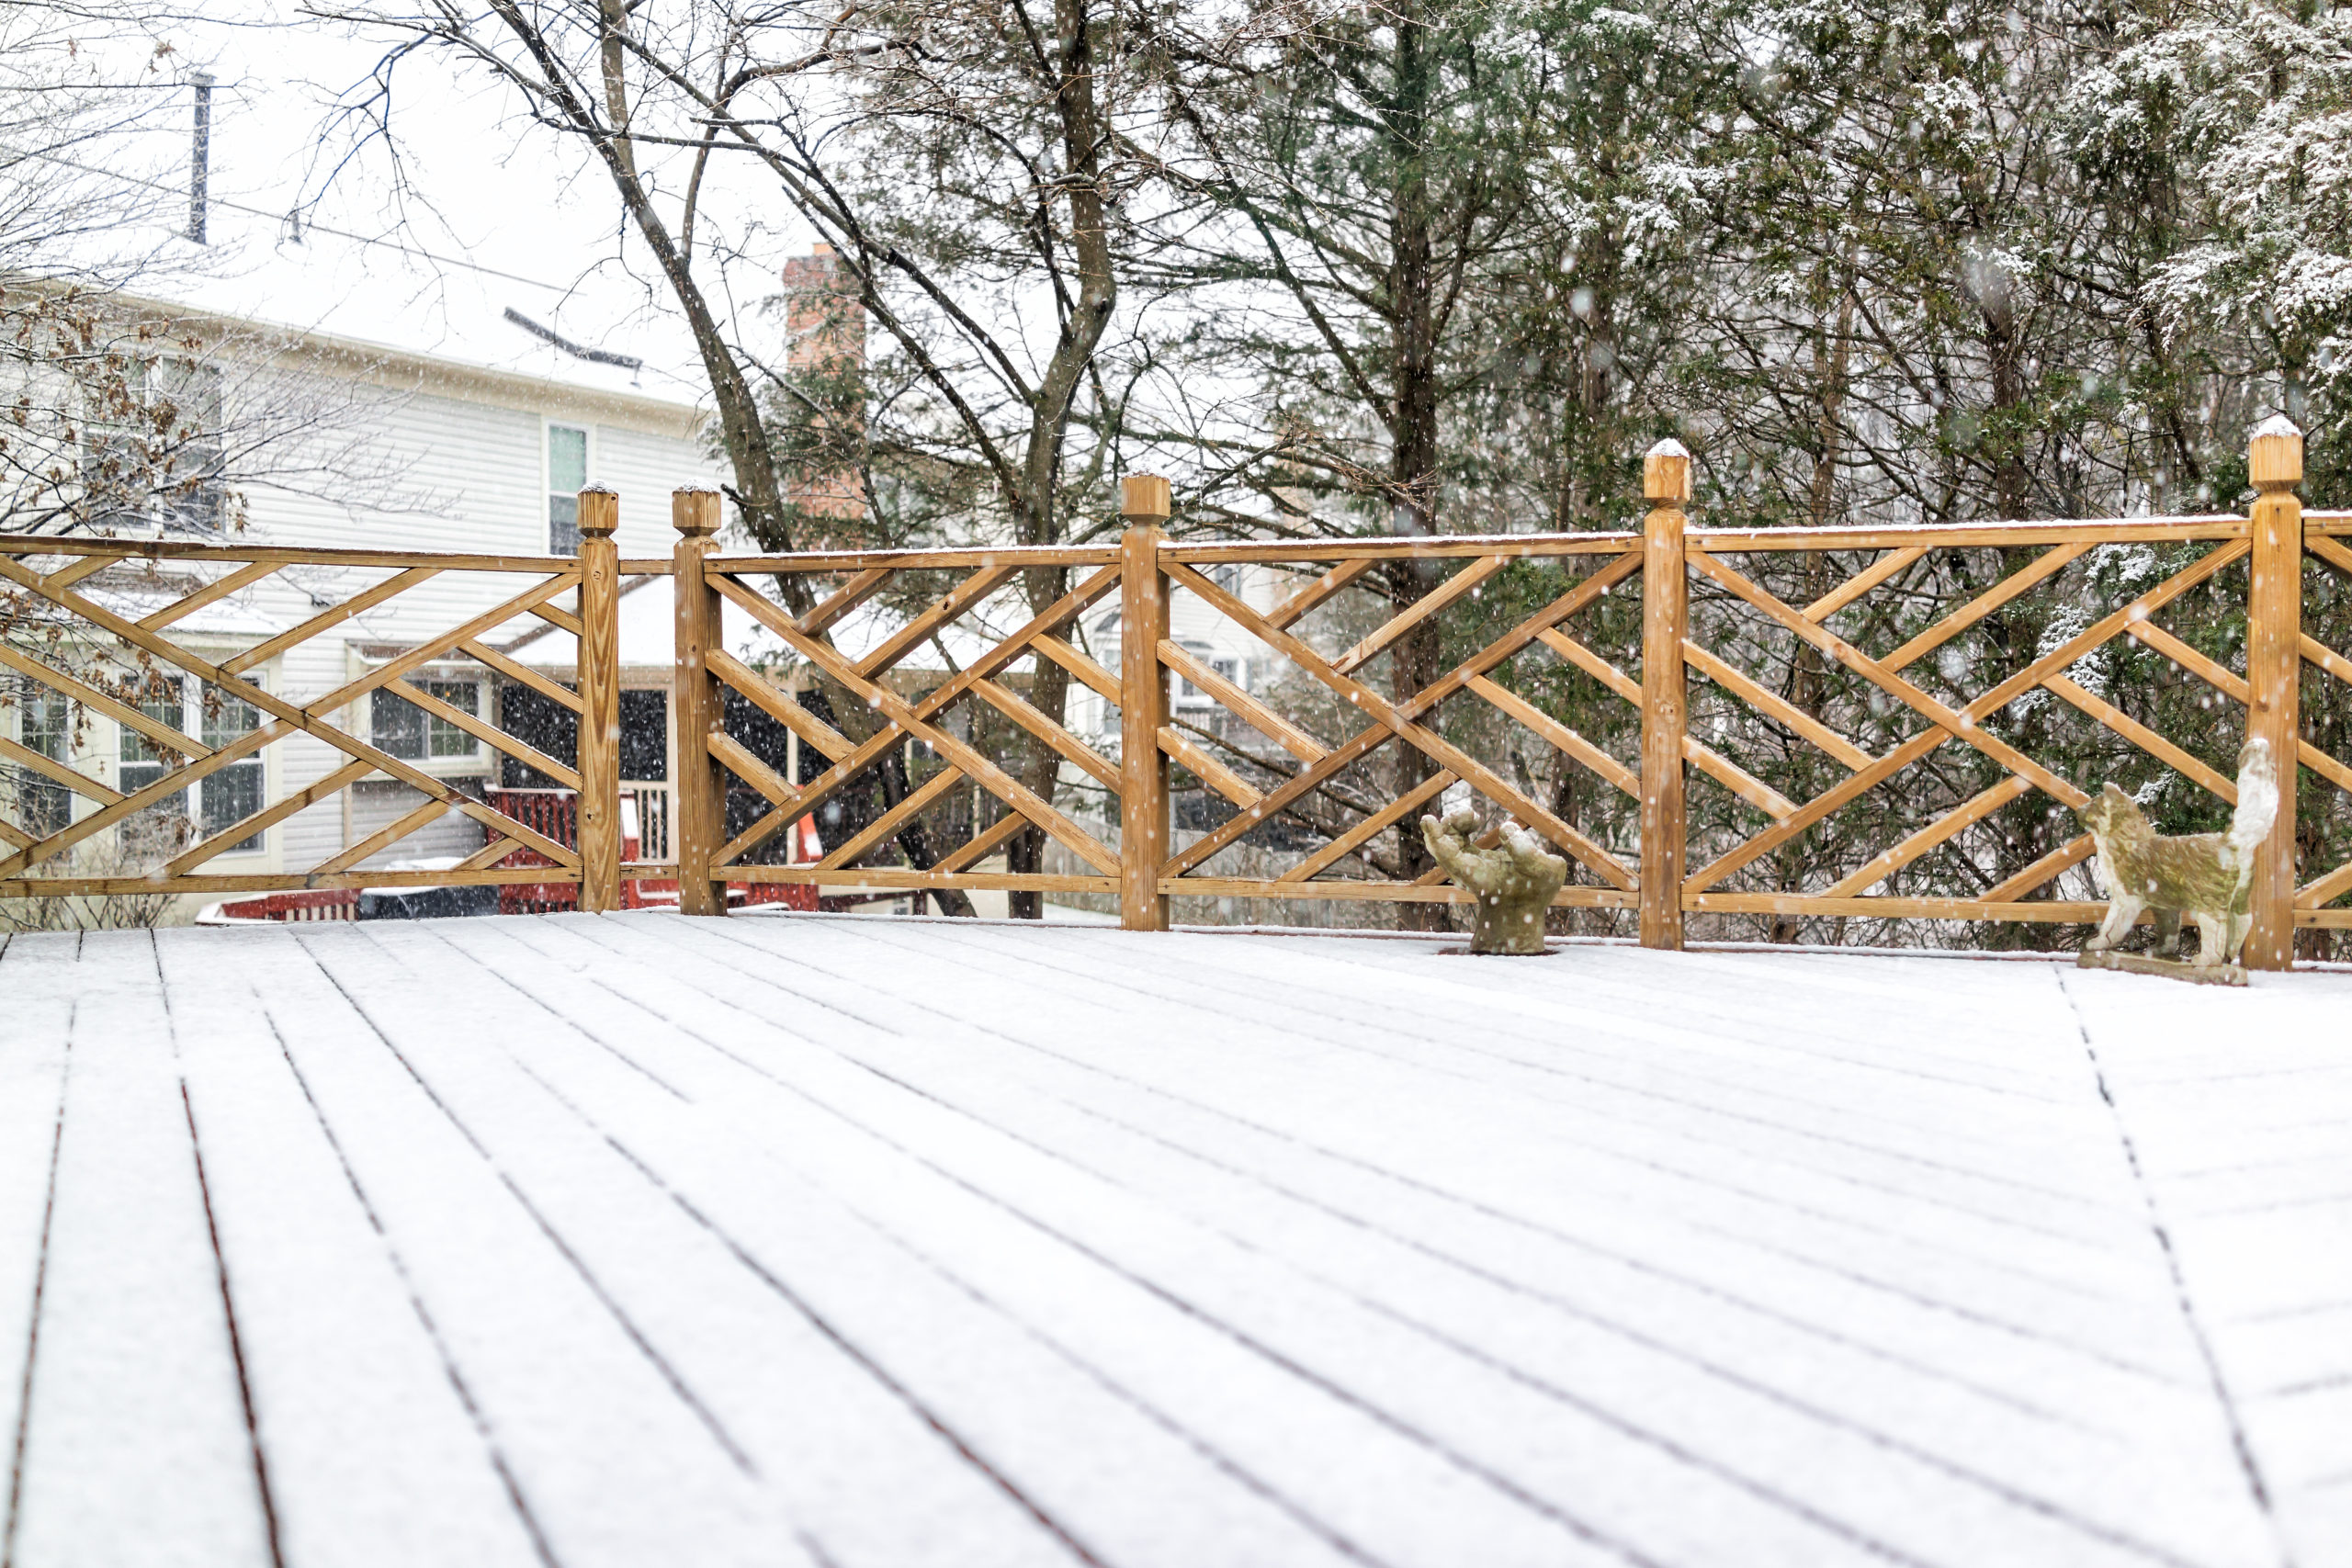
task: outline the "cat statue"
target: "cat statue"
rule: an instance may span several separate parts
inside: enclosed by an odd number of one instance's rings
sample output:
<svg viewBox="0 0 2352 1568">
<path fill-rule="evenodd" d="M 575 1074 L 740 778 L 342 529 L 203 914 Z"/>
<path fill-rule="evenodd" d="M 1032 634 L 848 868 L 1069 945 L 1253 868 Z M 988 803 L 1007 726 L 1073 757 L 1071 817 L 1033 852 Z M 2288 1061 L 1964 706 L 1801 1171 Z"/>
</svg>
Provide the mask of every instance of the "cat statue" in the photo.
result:
<svg viewBox="0 0 2352 1568">
<path fill-rule="evenodd" d="M 2207 968 L 2235 963 L 2248 930 L 2247 912 L 2256 851 L 2272 828 L 2280 800 L 2278 767 L 2266 740 L 2249 739 L 2240 752 L 2237 806 L 2226 832 L 2172 837 L 2155 835 L 2139 807 L 2112 783 L 2076 812 L 2096 845 L 2098 880 L 2109 898 L 2109 909 L 2098 931 L 2085 944 L 2086 953 L 2114 949 L 2143 910 L 2154 910 L 2165 953 L 2177 954 L 2179 921 L 2184 915 L 2196 921 L 2202 940 L 2194 967 Z"/>
</svg>

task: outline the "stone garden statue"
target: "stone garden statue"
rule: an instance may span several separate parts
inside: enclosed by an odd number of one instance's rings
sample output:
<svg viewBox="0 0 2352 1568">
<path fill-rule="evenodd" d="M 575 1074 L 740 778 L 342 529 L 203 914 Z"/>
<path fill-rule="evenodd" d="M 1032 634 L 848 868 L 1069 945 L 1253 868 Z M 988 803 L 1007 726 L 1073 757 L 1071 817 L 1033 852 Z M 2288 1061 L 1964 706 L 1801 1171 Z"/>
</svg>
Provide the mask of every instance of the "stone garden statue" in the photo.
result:
<svg viewBox="0 0 2352 1568">
<path fill-rule="evenodd" d="M 1540 840 L 1516 822 L 1506 819 L 1499 828 L 1500 843 L 1488 850 L 1473 842 L 1479 827 L 1476 812 L 1464 807 L 1442 819 L 1425 815 L 1419 821 L 1429 850 L 1455 883 L 1476 896 L 1476 922 L 1470 951 L 1474 954 L 1532 955 L 1544 953 L 1544 911 L 1566 878 L 1566 860 L 1546 851 Z"/>
</svg>

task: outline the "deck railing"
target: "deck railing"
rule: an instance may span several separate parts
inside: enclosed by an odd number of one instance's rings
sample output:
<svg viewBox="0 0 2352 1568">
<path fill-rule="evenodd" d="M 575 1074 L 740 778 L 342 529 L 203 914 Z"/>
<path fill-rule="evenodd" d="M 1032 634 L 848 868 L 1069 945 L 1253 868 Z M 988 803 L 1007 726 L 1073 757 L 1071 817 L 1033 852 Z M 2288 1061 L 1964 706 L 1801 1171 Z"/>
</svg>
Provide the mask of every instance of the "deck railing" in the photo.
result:
<svg viewBox="0 0 2352 1568">
<path fill-rule="evenodd" d="M 1537 832 L 1572 862 L 1559 907 L 1619 912 L 1650 946 L 1679 947 L 1689 917 L 2068 922 L 2096 919 L 2100 906 L 2052 895 L 2092 849 L 2065 811 L 2120 773 L 2232 804 L 2237 738 L 2257 735 L 2322 784 L 2352 793 L 2352 765 L 2301 732 L 2303 681 L 2352 682 L 2352 660 L 2303 632 L 2306 569 L 2352 577 L 2352 515 L 2301 510 L 2301 437 L 2270 426 L 2252 443 L 2250 513 L 1946 526 L 1733 530 L 1691 525 L 1689 457 L 1667 442 L 1645 461 L 1646 515 L 1639 532 L 1307 541 L 1171 542 L 1164 480 L 1128 479 L 1119 541 L 1089 547 L 722 556 L 716 492 L 678 491 L 672 559 L 619 561 L 611 493 L 583 491 L 579 560 L 29 540 L 0 542 L 0 574 L 122 667 L 114 682 L 84 678 L 21 634 L 0 637 L 0 661 L 182 760 L 128 794 L 13 740 L 0 756 L 96 804 L 68 825 L 0 822 L 0 897 L 106 891 L 120 881 L 154 892 L 566 880 L 585 909 L 618 908 L 624 879 L 677 878 L 686 913 L 723 913 L 728 883 L 1096 897 L 1132 929 L 1165 928 L 1173 899 L 1462 901 L 1414 841 L 1417 817 L 1464 791 Z M 300 733 L 334 748 L 344 765 L 132 880 L 43 867 L 224 763 Z M 643 859 L 622 861 L 617 756 L 617 583 L 622 571 L 673 577 L 678 769 Z M 380 688 L 580 794 L 576 850 L 336 727 L 334 716 Z M 437 574 L 518 573 L 522 589 L 321 697 L 299 702 L 250 682 L 246 672 Z M 2255 880 L 2248 963 L 2287 966 L 2296 927 L 2352 928 L 2352 863 L 2324 864 L 2328 834 L 2301 835 L 2289 789 Z M 417 808 L 305 872 L 208 876 L 199 868 L 234 842 L 374 773 L 417 788 Z M 165 635 L 175 620 L 296 564 L 373 567 L 390 575 L 289 631 L 216 660 Z M 468 658 L 578 716 L 578 754 L 556 760 L 407 680 L 438 657 Z M 184 671 L 259 710 L 249 734 L 210 744 L 140 707 L 132 675 L 155 664 Z M 123 558 L 164 559 L 213 574 L 136 621 L 74 586 Z M 481 823 L 486 845 L 449 871 L 400 874 L 359 868 L 411 830 L 452 810 Z M 486 634 L 529 615 L 579 637 L 576 690 L 508 658 Z M 1264 657 L 1224 669 L 1171 622 L 1180 599 Z M 820 859 L 760 864 L 763 844 L 807 819 L 822 825 Z M 730 605 L 794 673 L 778 681 L 720 635 Z M 794 763 L 739 735 L 727 692 L 790 737 Z M 2188 735 L 2160 732 L 2143 675 L 2196 719 Z M 2061 733 L 2100 775 L 2075 778 L 2034 754 Z M 729 779 L 765 804 L 729 818 Z M 502 867 L 522 847 L 548 863 Z M 2165 626 L 2192 610 L 2193 636 Z"/>
</svg>

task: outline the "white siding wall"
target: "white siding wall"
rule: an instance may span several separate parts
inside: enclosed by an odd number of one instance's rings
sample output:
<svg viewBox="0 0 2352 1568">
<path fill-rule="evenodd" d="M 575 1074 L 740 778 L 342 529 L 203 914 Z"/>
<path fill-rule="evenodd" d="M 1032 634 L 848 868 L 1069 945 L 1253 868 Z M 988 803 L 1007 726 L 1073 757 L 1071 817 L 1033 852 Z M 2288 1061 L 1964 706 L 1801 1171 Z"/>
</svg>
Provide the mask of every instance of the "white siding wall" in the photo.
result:
<svg viewBox="0 0 2352 1568">
<path fill-rule="evenodd" d="M 294 489 L 254 488 L 247 492 L 250 542 L 302 546 L 538 556 L 548 549 L 543 431 L 548 418 L 590 428 L 589 476 L 622 493 L 620 547 L 625 556 L 670 553 L 669 491 L 681 485 L 718 483 L 717 471 L 696 441 L 570 411 L 560 391 L 551 389 L 546 412 L 482 399 L 423 392 L 379 395 L 365 436 L 370 461 L 380 461 L 386 482 L 333 497 Z M 447 571 L 286 654 L 273 664 L 268 684 L 295 701 L 311 702 L 364 672 L 363 645 L 410 645 L 489 609 L 529 585 L 527 575 Z M 356 842 L 420 801 L 414 792 L 380 784 L 323 801 L 273 830 L 262 854 L 222 858 L 219 871 L 304 869 Z M 312 601 L 339 602 L 390 573 L 310 571 L 276 577 L 251 596 L 248 607 L 288 626 L 319 613 Z M 298 738 L 273 748 L 272 797 L 304 787 L 341 765 L 344 755 L 322 742 Z M 466 852 L 482 842 L 480 829 L 454 814 L 371 862 Z M 436 759 L 416 764 L 441 776 L 495 778 L 495 761 L 487 750 L 476 760 Z M 345 725 L 366 734 L 370 717 L 365 699 L 347 711 Z M 544 623 L 526 616 L 503 627 L 492 640 L 503 640 Z"/>
</svg>

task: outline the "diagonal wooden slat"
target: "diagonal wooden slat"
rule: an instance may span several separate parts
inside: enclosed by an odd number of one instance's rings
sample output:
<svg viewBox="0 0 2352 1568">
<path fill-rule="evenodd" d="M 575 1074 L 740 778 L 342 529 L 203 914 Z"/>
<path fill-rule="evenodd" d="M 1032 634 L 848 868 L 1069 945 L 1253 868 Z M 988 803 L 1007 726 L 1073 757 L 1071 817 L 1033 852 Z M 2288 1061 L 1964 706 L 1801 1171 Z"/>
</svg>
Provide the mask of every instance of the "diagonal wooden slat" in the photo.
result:
<svg viewBox="0 0 2352 1568">
<path fill-rule="evenodd" d="M 17 828 L 5 818 L 0 818 L 0 843 L 17 850 L 28 849 L 39 841 L 34 835 Z"/>
<path fill-rule="evenodd" d="M 857 750 L 850 740 L 813 715 L 754 671 L 720 649 L 713 648 L 705 651 L 708 669 L 752 704 L 799 736 L 802 741 L 833 761 Z"/>
<path fill-rule="evenodd" d="M 522 664 L 503 652 L 479 639 L 470 637 L 460 640 L 456 646 L 459 650 L 508 679 L 526 687 L 577 716 L 584 710 L 578 694 L 542 672 Z"/>
<path fill-rule="evenodd" d="M 2305 550 L 2348 574 L 2352 574 L 2352 548 L 2347 548 L 2340 539 L 2307 531 L 2303 545 Z"/>
<path fill-rule="evenodd" d="M 374 670 L 303 705 L 299 711 L 307 717 L 321 718 L 334 714 L 388 682 L 403 679 L 424 666 L 445 657 L 448 650 L 465 640 L 472 639 L 537 605 L 537 602 L 577 586 L 577 577 L 566 576 L 545 581 L 457 626 L 434 636 Z M 221 671 L 233 674 L 258 662 L 248 653 L 220 665 Z M 259 701 L 248 694 L 247 701 Z"/>
<path fill-rule="evenodd" d="M 23 654 L 6 643 L 0 643 L 0 664 L 48 686 L 134 730 L 169 752 L 198 759 L 210 754 L 211 750 L 194 737 L 152 717 L 137 707 Z"/>
<path fill-rule="evenodd" d="M 1903 867 L 2036 787 L 2029 781 L 2014 773 L 1911 834 L 1827 889 L 1822 897 L 1841 897 L 1859 896 Z"/>
<path fill-rule="evenodd" d="M 1636 885 L 1633 874 L 1601 846 L 1521 793 L 1509 783 L 1370 688 L 1334 669 L 1297 638 L 1270 625 L 1247 604 L 1182 564 L 1170 562 L 1168 569 L 1170 580 L 1199 595 L 1237 625 L 1287 657 L 1294 665 L 1351 703 L 1397 737 L 1407 741 L 1569 852 L 1610 883 L 1630 892 Z M 1430 705 L 1427 690 L 1414 698 L 1425 713 Z"/>
<path fill-rule="evenodd" d="M 788 781 L 738 739 L 723 731 L 713 731 L 707 737 L 708 754 L 757 790 L 774 805 L 789 806 L 798 799 L 798 792 Z"/>
<path fill-rule="evenodd" d="M 801 626 L 812 635 L 820 633 L 864 603 L 897 574 L 889 568 L 875 567 L 857 573 L 845 584 L 800 618 Z"/>
<path fill-rule="evenodd" d="M 1116 679 L 1047 635 L 1118 585 L 1120 568 L 1110 565 L 1100 570 L 943 686 L 925 696 L 915 710 L 918 716 L 928 721 L 969 694 L 970 685 L 1019 658 L 1028 644 L 1061 649 L 1056 659 L 1076 668 L 1084 679 L 1107 682 L 1115 700 Z M 849 784 L 904 733 L 894 722 L 857 747 L 838 755 L 835 766 L 805 786 L 797 814 L 819 806 L 834 792 Z M 721 850 L 721 863 L 729 863 L 786 825 L 784 812 L 774 810 Z M 730 579 L 719 579 L 720 591 L 741 597 L 751 592 Z M 712 656 L 714 671 L 742 668 L 715 652 Z M 754 616 L 783 613 L 771 604 L 766 611 L 753 610 Z M 788 716 L 777 715 L 782 722 L 794 722 Z"/>
<path fill-rule="evenodd" d="M 292 732 L 291 727 L 274 724 L 263 727 L 194 761 L 174 769 L 149 785 L 123 796 L 0 863 L 0 880 L 41 863 L 145 808 L 166 801 L 218 770 Z"/>
<path fill-rule="evenodd" d="M 1396 705 L 1396 713 L 1413 718 L 1528 648 L 1554 625 L 1589 604 L 1642 566 L 1641 551 L 1624 551 L 1428 688 Z M 1388 725 L 1375 722 L 1267 795 L 1264 805 L 1269 813 L 1287 806 L 1323 784 L 1393 737 Z M 1238 820 L 1222 825 L 1179 853 L 1163 867 L 1163 879 L 1179 878 L 1247 831 L 1249 823 Z"/>
<path fill-rule="evenodd" d="M 1450 772 L 1442 770 L 1377 812 L 1371 815 L 1276 880 L 1284 883 L 1303 883 L 1370 841 L 1377 834 L 1428 802 L 1433 800 L 1458 781 Z"/>
<path fill-rule="evenodd" d="M 269 660 L 439 574 L 438 568 L 415 568 L 395 574 L 287 631 L 222 662 L 221 668 L 232 676 L 266 663 Z"/>
<path fill-rule="evenodd" d="M 1315 581 L 1275 605 L 1268 614 L 1269 624 L 1286 629 L 1325 601 L 1349 585 L 1359 576 L 1378 563 L 1375 558 L 1366 556 L 1340 562 Z"/>
<path fill-rule="evenodd" d="M 2094 547 L 2089 542 L 2059 545 L 1926 629 L 1887 656 L 1882 662 L 1889 671 L 1900 671 L 1970 627 L 2004 604 L 2063 570 L 2064 566 Z"/>
<path fill-rule="evenodd" d="M 1792 608 L 1701 548 L 1686 551 L 1690 562 L 1733 593 L 1812 643 L 1824 653 L 1902 702 L 1934 725 L 2071 807 L 2082 804 L 2089 796 L 2021 751 L 1983 730 L 1980 726 L 1887 669 L 1837 635 L 1804 620 Z"/>
<path fill-rule="evenodd" d="M 852 667 L 857 675 L 870 679 L 883 673 L 942 626 L 960 616 L 1010 578 L 1018 568 L 1007 565 L 985 566 L 965 579 L 939 601 L 883 641 L 879 646 Z"/>
<path fill-rule="evenodd" d="M 447 800 L 428 799 L 368 838 L 311 868 L 311 874 L 327 874 L 345 872 L 446 815 L 451 808 Z"/>
<path fill-rule="evenodd" d="M 2086 833 L 2039 858 L 2035 862 L 1983 895 L 1984 902 L 1997 904 L 2018 901 L 2053 879 L 2064 872 L 2089 858 L 2095 851 L 2095 841 Z"/>
<path fill-rule="evenodd" d="M 159 631 L 195 612 L 272 575 L 281 569 L 279 562 L 262 561 L 250 564 L 181 599 L 141 619 L 137 624 L 145 630 Z M 46 581 L 46 585 L 53 588 L 66 586 L 55 582 L 53 578 Z"/>
<path fill-rule="evenodd" d="M 1028 820 L 1018 813 L 1009 813 L 995 823 L 938 862 L 933 869 L 935 873 L 949 874 L 965 869 L 983 859 L 1029 827 Z"/>
<path fill-rule="evenodd" d="M 1329 663 L 1332 670 L 1344 674 L 1358 669 L 1410 629 L 1465 594 L 1510 563 L 1510 556 L 1496 555 L 1476 559 L 1433 590 L 1430 591 Z"/>
<path fill-rule="evenodd" d="M 2190 755 L 2157 732 L 2064 676 L 2052 676 L 2042 682 L 2044 687 L 2179 773 L 2234 806 L 2238 794 L 2233 782 Z"/>
<path fill-rule="evenodd" d="M 402 680 L 387 682 L 382 688 L 469 734 L 499 752 L 535 770 L 577 794 L 582 789 L 578 771 L 460 708 Z"/>
<path fill-rule="evenodd" d="M 960 771 L 951 765 L 923 783 L 858 833 L 825 855 L 816 869 L 835 870 L 852 866 L 858 859 L 896 834 L 903 825 L 934 803 L 965 779 Z"/>
<path fill-rule="evenodd" d="M 1686 638 L 1682 644 L 1686 663 L 1754 709 L 1777 721 L 1852 771 L 1868 765 L 1872 755 L 1764 686 L 1695 641 Z"/>
<path fill-rule="evenodd" d="M 1681 751 L 1686 761 L 1717 781 L 1737 797 L 1750 803 L 1776 821 L 1795 811 L 1795 805 L 1697 738 L 1685 734 Z M 1600 681 L 1639 710 L 1645 700 L 1640 683 L 1576 639 L 1554 627 L 1542 636 L 1545 645 Z"/>
<path fill-rule="evenodd" d="M 2075 660 L 2248 553 L 2246 540 L 2229 541 L 2044 655 L 1958 711 L 1972 727 Z M 1772 828 L 1755 835 L 1684 880 L 1685 895 L 1700 893 L 1857 798 L 1952 739 L 1951 733 L 1937 726 L 1898 746 L 1859 773 L 1814 798 Z"/>
<path fill-rule="evenodd" d="M 1471 682 L 1470 690 L 1636 801 L 1642 796 L 1638 773 L 1572 729 L 1488 677 L 1481 676 Z"/>
<path fill-rule="evenodd" d="M 2088 796 L 2005 740 L 2000 740 L 1961 715 L 1823 626 L 1817 626 L 1704 550 L 1688 550 L 1692 565 L 1797 635 L 1925 719 L 1979 750 L 2071 807 L 2079 807 Z"/>
<path fill-rule="evenodd" d="M 2352 661 L 2306 634 L 2301 636 L 2301 655 L 2305 660 L 2323 670 L 2338 681 L 2352 685 Z"/>
<path fill-rule="evenodd" d="M 44 575 L 40 580 L 43 592 L 60 591 L 125 559 L 121 555 L 94 554 Z"/>
<path fill-rule="evenodd" d="M 1013 691 L 993 681 L 984 680 L 972 682 L 971 690 L 1054 751 L 1115 793 L 1121 784 L 1118 768 Z"/>
<path fill-rule="evenodd" d="M 207 838 L 163 867 L 162 876 L 182 877 L 233 845 L 328 797 L 375 771 L 371 764 L 354 761 L 308 786 Z"/>
<path fill-rule="evenodd" d="M 121 798 L 120 793 L 67 765 L 6 738 L 0 736 L 0 757 L 36 773 L 75 793 L 108 805 Z"/>
<path fill-rule="evenodd" d="M 2151 621 L 2128 624 L 2124 633 L 2245 705 L 2251 698 L 2245 680 Z"/>
<path fill-rule="evenodd" d="M 1115 708 L 1119 705 L 1122 694 L 1117 678 L 1097 662 L 1060 637 L 1041 634 L 1031 641 L 1037 653 L 1068 671 Z"/>
<path fill-rule="evenodd" d="M 1158 649 L 1160 661 L 1304 762 L 1313 762 L 1324 756 L 1324 749 L 1313 737 L 1262 705 L 1175 641 L 1162 639 Z"/>
<path fill-rule="evenodd" d="M 1821 623 L 1928 554 L 1928 547 L 1916 546 L 1889 551 L 1883 558 L 1803 609 L 1801 613 L 1808 621 Z"/>
<path fill-rule="evenodd" d="M 1260 791 L 1172 726 L 1162 726 L 1156 734 L 1159 749 L 1192 772 L 1203 784 L 1245 811 L 1262 820 L 1262 814 L 1256 811 L 1264 795 Z"/>
<path fill-rule="evenodd" d="M 520 847 L 514 839 L 493 835 L 482 849 L 458 862 L 452 870 L 462 873 L 469 873 L 492 867 Z"/>
<path fill-rule="evenodd" d="M 583 636 L 582 626 L 575 615 L 562 607 L 540 601 L 526 607 L 528 613 L 577 637 Z"/>
<path fill-rule="evenodd" d="M 2322 908 L 2352 889 L 2352 861 L 2299 888 L 2294 898 L 2294 906 L 2298 910 Z"/>
<path fill-rule="evenodd" d="M 804 635 L 781 610 L 726 577 L 713 579 L 719 591 L 741 604 L 792 647 L 905 732 L 925 741 L 942 757 L 963 769 L 972 779 L 1027 817 L 1108 877 L 1119 874 L 1116 854 L 970 746 L 937 726 L 917 716 L 913 706 L 881 684 L 868 679 L 831 646 Z"/>
</svg>

